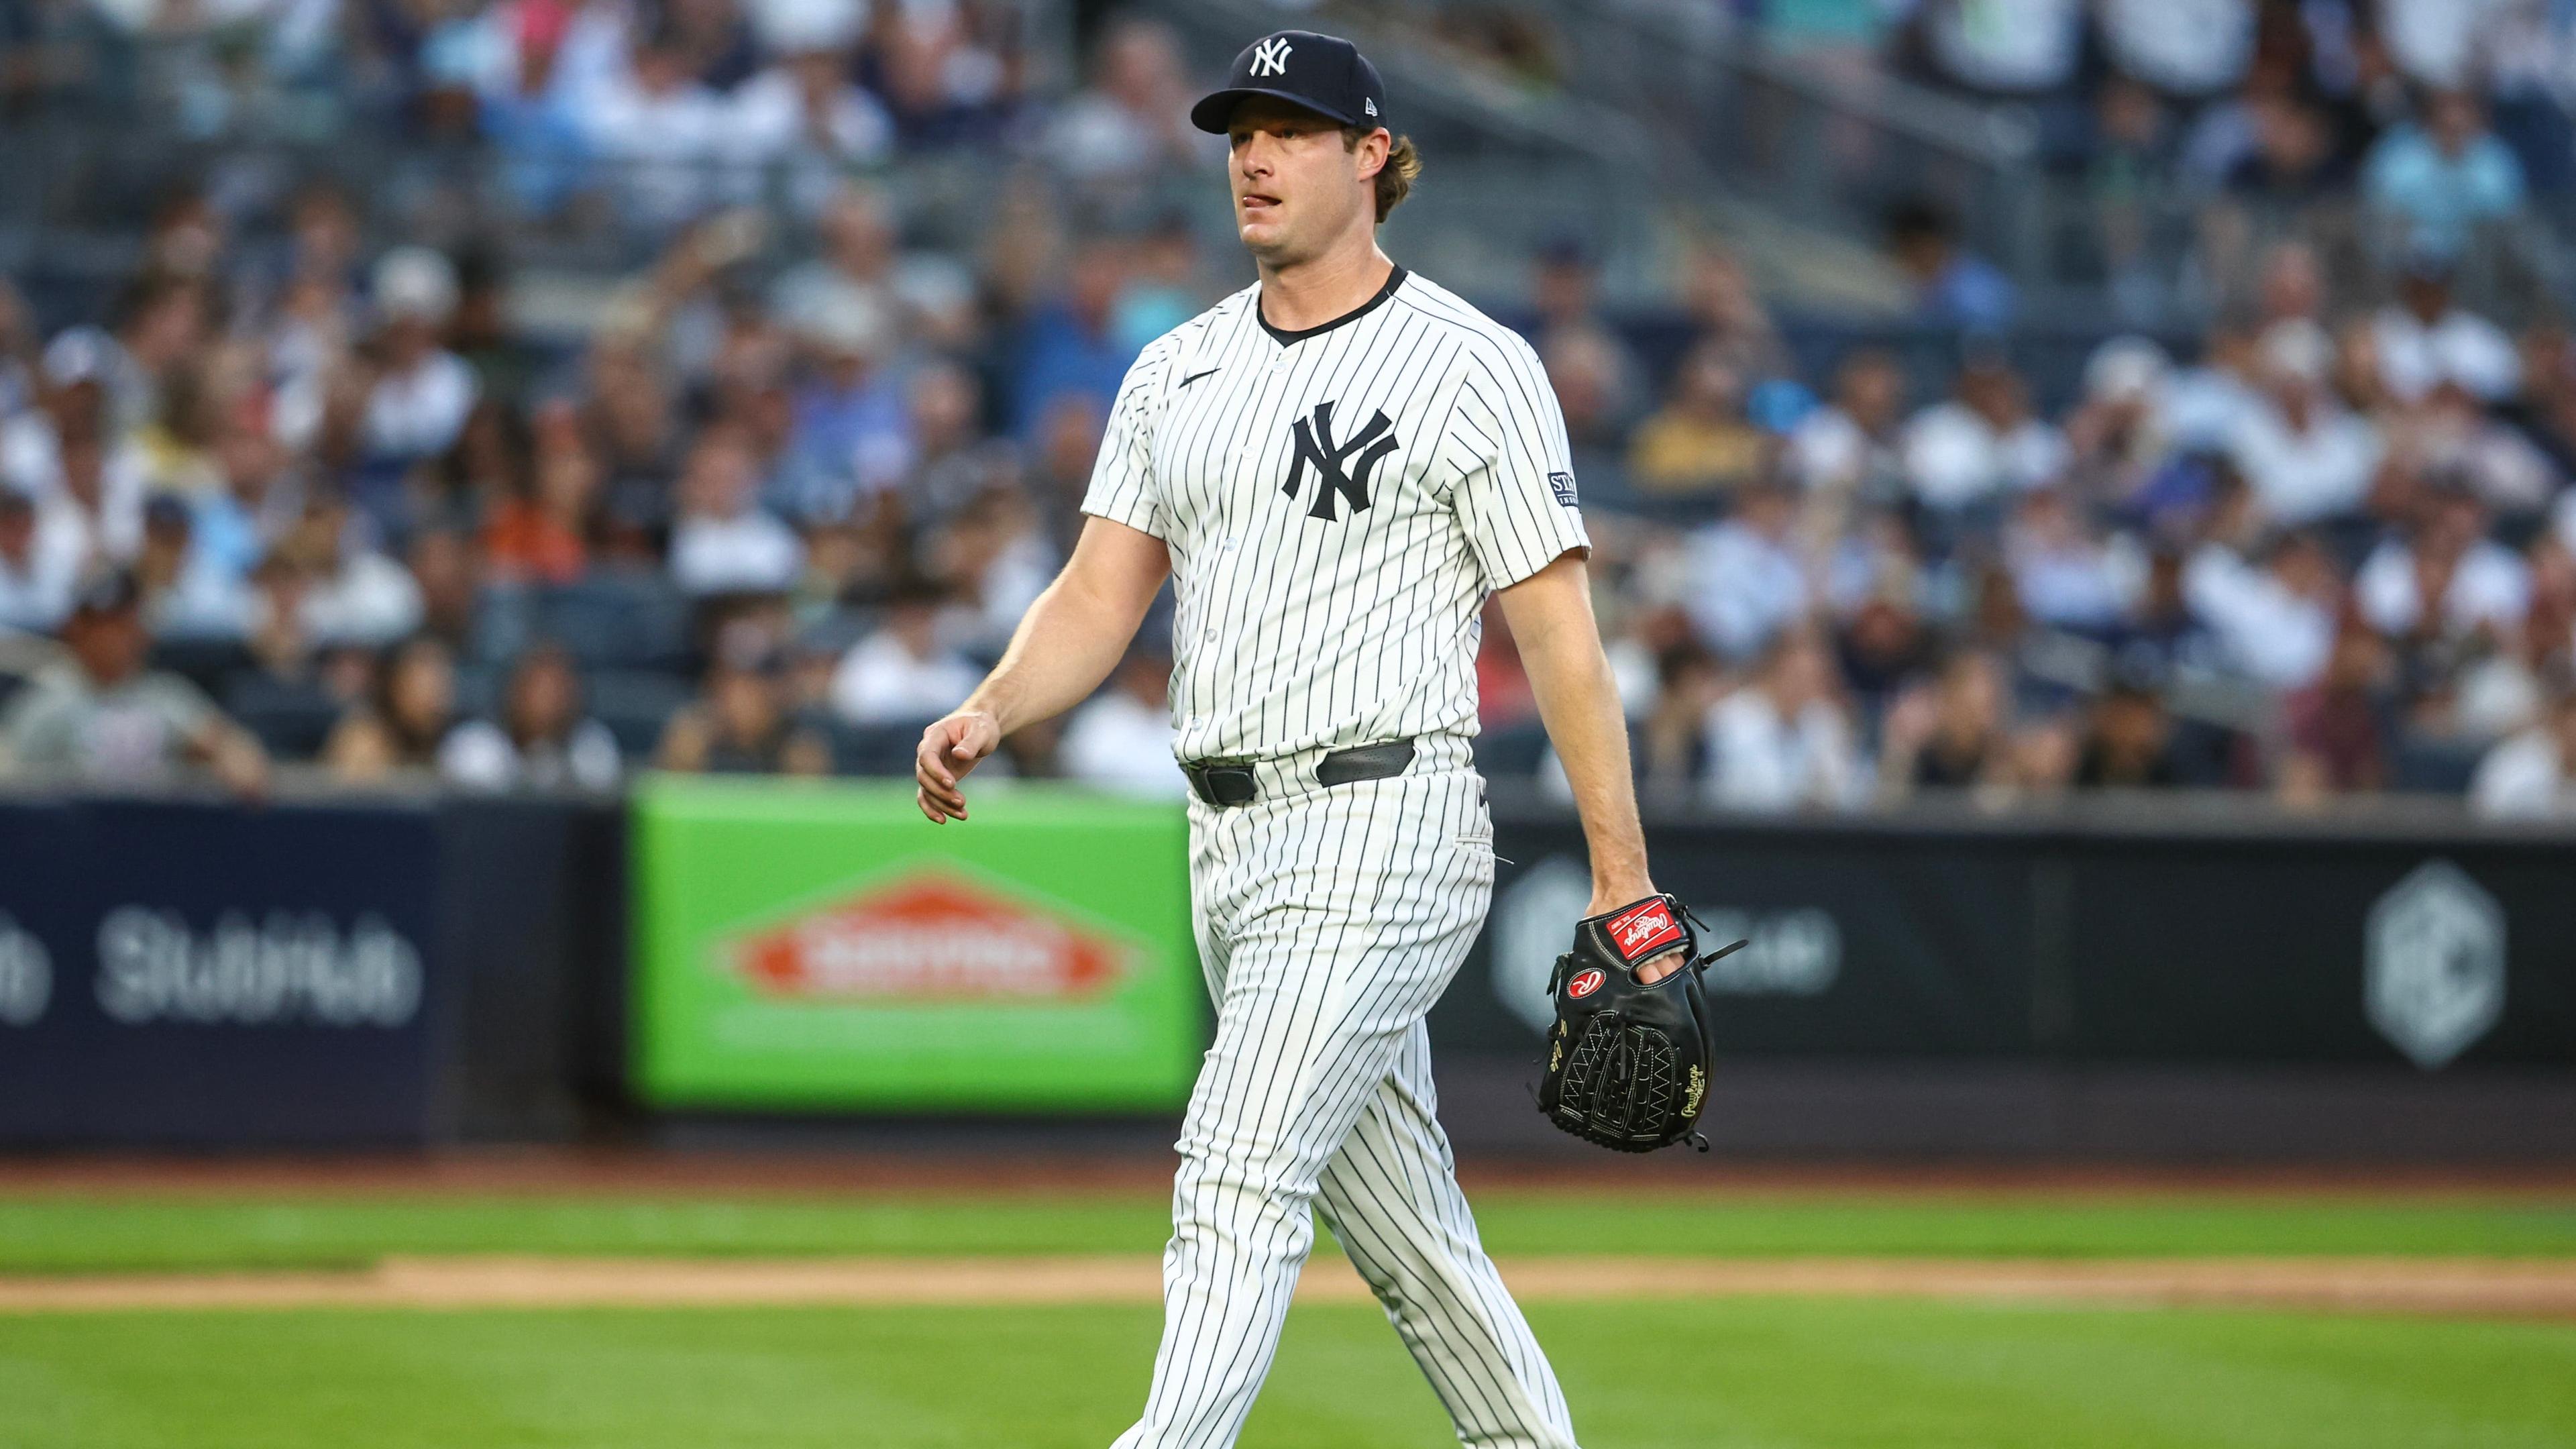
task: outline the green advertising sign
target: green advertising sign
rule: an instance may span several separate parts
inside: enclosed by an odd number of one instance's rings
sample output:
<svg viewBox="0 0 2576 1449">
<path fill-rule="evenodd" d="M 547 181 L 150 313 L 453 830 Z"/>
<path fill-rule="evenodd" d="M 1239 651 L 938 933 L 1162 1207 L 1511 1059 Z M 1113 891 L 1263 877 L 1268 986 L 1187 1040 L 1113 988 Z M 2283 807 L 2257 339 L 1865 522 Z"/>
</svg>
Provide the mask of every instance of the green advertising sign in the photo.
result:
<svg viewBox="0 0 2576 1449">
<path fill-rule="evenodd" d="M 1127 801 L 1062 787 L 1004 781 L 982 783 L 971 822 L 934 826 L 918 814 L 911 784 L 655 777 L 635 791 L 632 808 L 634 1074 L 646 1101 L 672 1107 L 936 1109 L 1167 1109 L 1185 1102 L 1203 1044 L 1203 998 L 1188 921 L 1185 817 L 1177 805 Z"/>
</svg>

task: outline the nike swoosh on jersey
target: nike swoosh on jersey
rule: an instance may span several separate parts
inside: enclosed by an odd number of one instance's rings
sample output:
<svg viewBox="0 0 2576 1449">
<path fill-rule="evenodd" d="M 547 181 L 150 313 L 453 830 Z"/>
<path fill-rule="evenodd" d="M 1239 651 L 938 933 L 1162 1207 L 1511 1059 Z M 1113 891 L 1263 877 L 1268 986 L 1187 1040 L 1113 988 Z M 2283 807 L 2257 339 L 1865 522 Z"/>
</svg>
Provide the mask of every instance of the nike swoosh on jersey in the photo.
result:
<svg viewBox="0 0 2576 1449">
<path fill-rule="evenodd" d="M 1211 368 L 1197 373 L 1186 375 L 1180 380 L 1179 387 L 1186 387 L 1196 381 L 1220 371 L 1222 368 Z"/>
</svg>

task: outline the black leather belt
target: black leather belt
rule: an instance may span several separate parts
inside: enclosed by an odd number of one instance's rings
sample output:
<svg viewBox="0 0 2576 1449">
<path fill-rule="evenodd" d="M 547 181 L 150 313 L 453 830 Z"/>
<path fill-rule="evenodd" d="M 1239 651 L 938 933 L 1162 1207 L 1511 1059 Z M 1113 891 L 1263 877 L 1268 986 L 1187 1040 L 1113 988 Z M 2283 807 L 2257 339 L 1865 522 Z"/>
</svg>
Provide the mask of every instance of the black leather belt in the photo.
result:
<svg viewBox="0 0 2576 1449">
<path fill-rule="evenodd" d="M 1326 754 L 1315 767 L 1314 776 L 1318 783 L 1328 787 L 1367 780 L 1403 775 L 1417 754 L 1413 739 L 1405 739 L 1338 750 Z M 1208 759 L 1183 763 L 1181 767 L 1198 797 L 1212 807 L 1229 808 L 1251 804 L 1259 796 L 1254 762 L 1242 760 Z"/>
</svg>

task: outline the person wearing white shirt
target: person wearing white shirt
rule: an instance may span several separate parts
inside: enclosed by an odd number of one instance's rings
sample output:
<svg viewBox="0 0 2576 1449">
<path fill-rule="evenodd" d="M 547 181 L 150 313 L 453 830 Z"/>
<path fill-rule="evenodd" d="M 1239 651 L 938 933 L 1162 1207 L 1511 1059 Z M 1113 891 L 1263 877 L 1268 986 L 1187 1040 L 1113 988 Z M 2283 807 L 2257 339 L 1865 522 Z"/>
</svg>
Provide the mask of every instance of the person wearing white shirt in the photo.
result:
<svg viewBox="0 0 2576 1449">
<path fill-rule="evenodd" d="M 2143 566 L 2133 550 L 2121 551 L 2095 534 L 2061 489 L 2041 489 L 2026 495 L 2005 534 L 2005 562 L 2024 610 L 2038 623 L 2074 630 L 2106 630 L 2119 621 L 2142 580 Z"/>
<path fill-rule="evenodd" d="M 2410 263 L 2396 303 L 2382 309 L 2370 323 L 2382 383 L 2399 402 L 2417 403 L 2445 381 L 2459 384 L 2484 403 L 2509 401 L 2521 388 L 2520 359 L 2513 340 L 2500 326 L 2452 304 L 2446 263 L 2422 257 Z"/>
<path fill-rule="evenodd" d="M 1833 695 L 1832 663 L 1817 640 L 1802 633 L 1780 639 L 1755 682 L 1730 693 L 1711 709 L 1706 726 L 1711 766 L 1703 796 L 1711 804 L 1739 810 L 1784 811 L 1806 808 L 1848 809 L 1866 802 L 1871 786 L 1848 720 Z"/>
<path fill-rule="evenodd" d="M 2567 818 L 2576 815 L 2576 690 L 2561 689 L 2541 722 L 2497 744 L 2482 758 L 2472 778 L 2469 795 L 2472 812 L 2488 818 Z"/>
<path fill-rule="evenodd" d="M 1847 498 L 1876 492 L 1872 483 L 1900 476 L 1905 375 L 1893 356 L 1874 349 L 1855 354 L 1837 369 L 1834 400 L 1807 413 L 1792 431 L 1786 448 L 1789 471 L 1806 490 Z"/>
<path fill-rule="evenodd" d="M 728 593 L 782 593 L 792 587 L 804 569 L 805 545 L 787 525 L 757 506 L 753 456 L 739 439 L 722 430 L 709 429 L 691 451 L 678 487 L 680 514 L 672 530 L 669 567 L 680 588 L 693 595 Z"/>
<path fill-rule="evenodd" d="M 846 168 L 878 163 L 892 151 L 892 120 L 873 96 L 847 79 L 847 52 L 818 38 L 799 45 L 737 90 L 727 106 L 721 144 L 734 171 L 728 188 L 733 199 L 748 203 L 779 194 L 800 214 L 812 215 L 828 202 Z"/>
<path fill-rule="evenodd" d="M 368 451 L 378 459 L 405 462 L 440 453 L 453 443 L 479 396 L 479 382 L 470 366 L 440 345 L 439 336 L 456 309 L 460 289 L 453 265 L 438 252 L 415 246 L 391 250 L 378 263 L 373 274 L 373 303 L 383 323 L 378 342 L 385 360 L 369 391 L 364 412 L 363 432 Z"/>
<path fill-rule="evenodd" d="M 2255 0 L 2100 0 L 2096 18 L 2112 64 L 2124 73 L 2172 96 L 2202 97 L 2233 86 L 2245 75 L 2254 50 Z"/>
<path fill-rule="evenodd" d="M 2508 639 L 2519 630 L 2530 605 L 2530 570 L 2519 555 L 2485 535 L 2486 512 L 2474 495 L 2448 490 L 2430 505 L 2429 516 L 2410 540 L 2389 539 L 2378 546 L 2365 561 L 2355 580 L 2355 598 L 2364 617 L 2384 635 L 2405 636 L 2421 632 L 2452 636 L 2488 629 Z M 2439 598 L 2426 598 L 2428 583 L 2439 587 Z"/>
<path fill-rule="evenodd" d="M 79 575 L 79 540 L 59 529 L 47 532 L 35 502 L 16 489 L 0 483 L 0 628 L 50 633 L 68 616 Z"/>
<path fill-rule="evenodd" d="M 1762 651 L 1783 628 L 1806 613 L 1811 594 L 1804 567 L 1792 542 L 1793 503 L 1786 491 L 1766 480 L 1746 488 L 1731 519 L 1693 532 L 1687 543 L 1688 592 L 1681 602 L 1699 635 L 1715 652 L 1732 661 L 1748 660 Z"/>
<path fill-rule="evenodd" d="M 629 219 L 647 227 L 669 227 L 688 221 L 704 206 L 730 118 L 720 98 L 693 75 L 689 54 L 674 40 L 656 36 L 637 47 L 627 74 L 606 80 L 578 98 L 577 122 L 592 153 L 604 163 L 607 182 L 622 200 Z"/>
<path fill-rule="evenodd" d="M 443 779 L 471 788 L 492 791 L 575 788 L 606 791 L 618 783 L 623 763 L 615 738 L 603 724 L 582 714 L 579 678 L 571 655 L 559 646 L 542 645 L 524 655 L 512 671 L 499 721 L 477 720 L 455 727 L 438 747 L 437 763 Z"/>
<path fill-rule="evenodd" d="M 885 621 L 848 651 L 834 673 L 830 688 L 830 702 L 836 715 L 854 724 L 915 724 L 941 716 L 981 682 L 983 671 L 940 641 L 938 607 L 942 596 L 935 588 L 915 583 L 900 589 L 889 603 Z"/>
<path fill-rule="evenodd" d="M 1109 687 L 1071 714 L 1058 748 L 1059 763 L 1067 778 L 1124 794 L 1153 799 L 1183 800 L 1191 793 L 1173 755 L 1174 732 L 1168 702 L 1169 658 L 1141 649 L 1130 653 Z"/>
<path fill-rule="evenodd" d="M 1933 60 L 1957 83 L 1982 91 L 2033 95 L 2054 90 L 2072 80 L 2080 55 L 2084 8 L 2080 0 L 1925 0 L 1924 37 Z"/>
<path fill-rule="evenodd" d="M 2335 639 L 2340 587 L 2331 558 L 2314 536 L 2292 532 L 2273 543 L 2265 566 L 2257 570 L 2221 543 L 2203 543 L 2184 565 L 2184 597 L 2194 617 L 2210 630 L 2229 666 L 2248 678 L 2284 692 L 2311 684 L 2323 672 Z"/>
<path fill-rule="evenodd" d="M 1906 472 L 1917 498 L 1932 509 L 1949 512 L 1996 500 L 2056 479 L 2069 461 L 2065 440 L 2056 428 L 2031 415 L 2022 383 L 2000 359 L 1971 359 L 1958 375 L 1957 397 L 1922 410 L 1907 426 L 1903 447 Z"/>
<path fill-rule="evenodd" d="M 2343 408 L 2326 387 L 2333 343 L 2315 323 L 2297 319 L 2268 328 L 2258 348 L 2263 397 L 2239 414 L 2228 440 L 2227 453 L 2272 522 L 2293 526 L 2360 511 L 2385 448 L 2377 428 Z"/>
</svg>

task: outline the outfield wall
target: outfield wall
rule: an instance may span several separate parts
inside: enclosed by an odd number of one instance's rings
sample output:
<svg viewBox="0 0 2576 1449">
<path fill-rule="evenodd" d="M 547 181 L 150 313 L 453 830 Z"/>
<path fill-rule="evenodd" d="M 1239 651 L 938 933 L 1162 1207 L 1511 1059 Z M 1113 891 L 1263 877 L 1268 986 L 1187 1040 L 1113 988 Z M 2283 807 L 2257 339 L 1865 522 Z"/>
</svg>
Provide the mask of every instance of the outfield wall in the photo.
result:
<svg viewBox="0 0 2576 1449">
<path fill-rule="evenodd" d="M 1186 930 L 1177 813 L 1035 785 L 989 791 L 973 825 L 932 830 L 882 786 L 657 782 L 630 801 L 561 799 L 226 803 L 13 797 L 0 801 L 0 1143 L 250 1145 L 566 1138 L 749 1115 L 851 1121 L 922 1115 L 1132 1117 L 1149 1145 L 1169 1129 L 1206 1027 Z M 1713 971 L 1724 1058 L 1711 1125 L 1722 1145 L 1761 1152 L 2576 1157 L 2576 854 L 2569 836 L 2444 823 L 2262 822 L 2124 813 L 1993 819 L 1937 808 L 1894 819 L 1799 821 L 1657 817 L 1650 824 L 1659 882 L 1694 903 L 1718 937 L 1754 942 Z M 1587 889 L 1574 822 L 1546 801 L 1496 799 L 1499 880 L 1493 922 L 1433 1019 L 1449 1120 L 1464 1150 L 1557 1148 L 1518 1095 L 1545 1016 L 1539 983 Z"/>
</svg>

